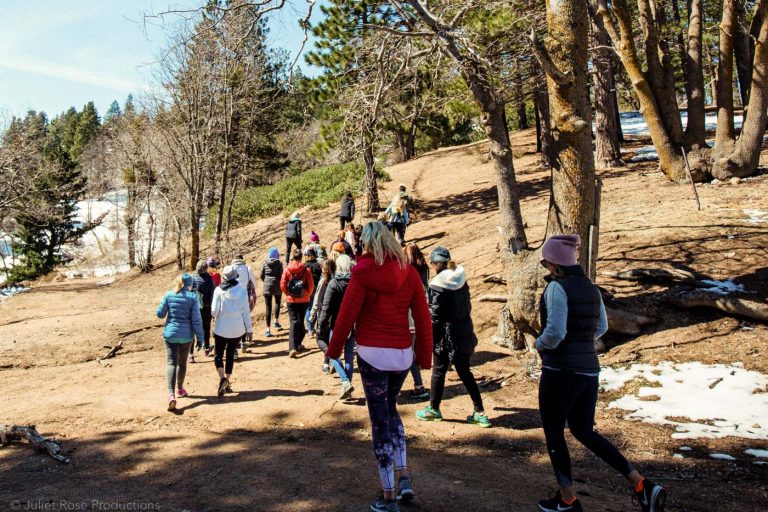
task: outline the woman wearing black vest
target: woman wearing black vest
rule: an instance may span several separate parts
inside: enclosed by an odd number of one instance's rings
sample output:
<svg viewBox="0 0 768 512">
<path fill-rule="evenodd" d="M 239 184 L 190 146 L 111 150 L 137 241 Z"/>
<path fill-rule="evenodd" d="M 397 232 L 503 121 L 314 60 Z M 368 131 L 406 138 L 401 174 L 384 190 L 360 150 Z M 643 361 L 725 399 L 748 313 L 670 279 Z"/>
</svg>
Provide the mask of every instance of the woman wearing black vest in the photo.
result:
<svg viewBox="0 0 768 512">
<path fill-rule="evenodd" d="M 580 239 L 577 235 L 557 235 L 547 240 L 542 249 L 542 265 L 549 269 L 548 282 L 540 303 L 542 331 L 535 344 L 542 358 L 542 372 L 539 389 L 539 407 L 549 455 L 560 488 L 553 497 L 539 502 L 539 509 L 546 512 L 581 512 L 582 508 L 573 489 L 570 458 L 564 435 L 566 422 L 573 436 L 586 447 L 623 475 L 631 485 L 643 512 L 663 512 L 667 492 L 660 486 L 643 477 L 610 442 L 593 430 L 599 382 L 600 365 L 593 342 L 607 331 L 608 325 L 605 310 L 599 290 L 587 277 L 578 262 Z"/>
</svg>

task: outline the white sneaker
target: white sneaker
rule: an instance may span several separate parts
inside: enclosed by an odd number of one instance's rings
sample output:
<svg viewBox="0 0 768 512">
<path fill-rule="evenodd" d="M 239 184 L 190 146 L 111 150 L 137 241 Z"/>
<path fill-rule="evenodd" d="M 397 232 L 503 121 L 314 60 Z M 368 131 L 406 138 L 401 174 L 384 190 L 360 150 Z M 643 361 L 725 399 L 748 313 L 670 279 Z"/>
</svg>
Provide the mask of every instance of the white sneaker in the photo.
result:
<svg viewBox="0 0 768 512">
<path fill-rule="evenodd" d="M 342 400 L 350 398 L 353 391 L 354 391 L 354 387 L 352 385 L 349 381 L 343 381 L 342 384 L 342 389 L 340 394 L 339 399 L 343 399 Z"/>
</svg>

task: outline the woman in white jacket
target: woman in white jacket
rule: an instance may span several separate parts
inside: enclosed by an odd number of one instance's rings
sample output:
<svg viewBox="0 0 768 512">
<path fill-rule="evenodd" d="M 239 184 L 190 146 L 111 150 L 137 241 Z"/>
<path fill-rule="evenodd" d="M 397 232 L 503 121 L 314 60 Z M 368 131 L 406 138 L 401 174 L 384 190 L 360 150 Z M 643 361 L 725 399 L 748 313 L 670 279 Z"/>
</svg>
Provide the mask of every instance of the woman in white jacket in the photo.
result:
<svg viewBox="0 0 768 512">
<path fill-rule="evenodd" d="M 218 389 L 218 396 L 222 397 L 225 392 L 232 392 L 229 381 L 233 368 L 235 351 L 239 342 L 245 334 L 252 334 L 253 329 L 250 312 L 247 289 L 243 286 L 238 286 L 238 270 L 231 265 L 224 268 L 222 272 L 222 283 L 214 292 L 212 307 L 212 315 L 216 320 L 213 333 L 215 341 L 215 365 L 220 378 Z M 226 353 L 226 364 L 223 362 Z"/>
</svg>

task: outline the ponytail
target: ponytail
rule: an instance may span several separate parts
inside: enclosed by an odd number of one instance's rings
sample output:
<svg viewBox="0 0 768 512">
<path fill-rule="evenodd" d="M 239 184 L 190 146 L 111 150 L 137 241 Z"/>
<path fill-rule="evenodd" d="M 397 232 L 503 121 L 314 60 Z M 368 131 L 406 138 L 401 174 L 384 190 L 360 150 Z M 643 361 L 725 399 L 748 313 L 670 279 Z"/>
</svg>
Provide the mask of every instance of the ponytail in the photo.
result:
<svg viewBox="0 0 768 512">
<path fill-rule="evenodd" d="M 457 265 L 453 260 L 449 260 L 446 264 L 447 268 L 453 271 L 456 270 L 457 266 Z"/>
</svg>

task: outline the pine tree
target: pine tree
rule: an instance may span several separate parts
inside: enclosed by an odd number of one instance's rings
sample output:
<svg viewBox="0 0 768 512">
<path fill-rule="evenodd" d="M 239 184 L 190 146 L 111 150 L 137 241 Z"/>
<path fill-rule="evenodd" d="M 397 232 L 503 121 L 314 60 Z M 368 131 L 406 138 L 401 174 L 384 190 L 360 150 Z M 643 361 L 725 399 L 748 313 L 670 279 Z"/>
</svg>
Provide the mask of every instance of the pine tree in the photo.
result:
<svg viewBox="0 0 768 512">
<path fill-rule="evenodd" d="M 112 122 L 122 114 L 121 109 L 119 104 L 116 100 L 113 101 L 108 109 L 104 115 L 103 121 L 104 125 L 106 125 L 111 122 Z"/>
<path fill-rule="evenodd" d="M 69 153 L 72 160 L 76 163 L 89 141 L 93 140 L 98 134 L 101 128 L 100 121 L 94 103 L 91 101 L 86 104 L 79 116 L 74 136 L 73 144 Z"/>
</svg>

